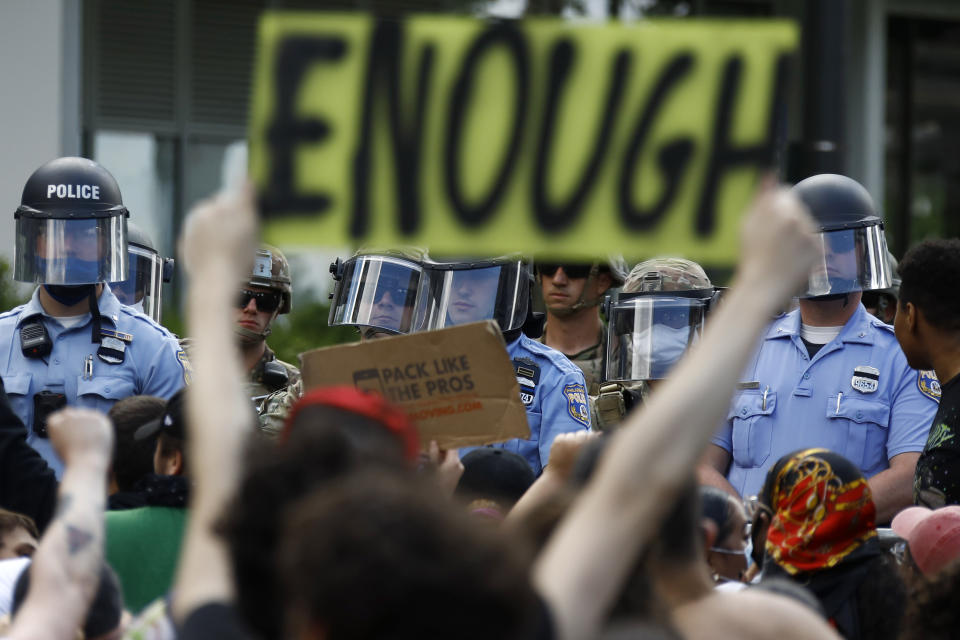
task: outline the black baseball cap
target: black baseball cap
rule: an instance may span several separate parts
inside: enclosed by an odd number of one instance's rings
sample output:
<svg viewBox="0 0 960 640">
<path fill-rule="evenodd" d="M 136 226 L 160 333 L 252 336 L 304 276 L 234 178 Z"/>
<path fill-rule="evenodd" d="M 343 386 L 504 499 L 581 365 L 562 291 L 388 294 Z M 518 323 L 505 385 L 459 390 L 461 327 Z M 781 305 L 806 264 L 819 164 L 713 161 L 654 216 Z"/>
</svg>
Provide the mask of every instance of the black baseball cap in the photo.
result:
<svg viewBox="0 0 960 640">
<path fill-rule="evenodd" d="M 185 411 L 184 399 L 186 388 L 178 391 L 167 400 L 164 410 L 160 417 L 146 423 L 137 429 L 133 438 L 138 441 L 148 439 L 162 432 L 168 435 L 182 440 L 186 438 Z"/>
<path fill-rule="evenodd" d="M 456 489 L 456 495 L 499 499 L 514 504 L 534 482 L 535 474 L 524 458 L 516 453 L 498 448 L 484 447 L 471 451 L 461 459 L 464 469 Z"/>
</svg>

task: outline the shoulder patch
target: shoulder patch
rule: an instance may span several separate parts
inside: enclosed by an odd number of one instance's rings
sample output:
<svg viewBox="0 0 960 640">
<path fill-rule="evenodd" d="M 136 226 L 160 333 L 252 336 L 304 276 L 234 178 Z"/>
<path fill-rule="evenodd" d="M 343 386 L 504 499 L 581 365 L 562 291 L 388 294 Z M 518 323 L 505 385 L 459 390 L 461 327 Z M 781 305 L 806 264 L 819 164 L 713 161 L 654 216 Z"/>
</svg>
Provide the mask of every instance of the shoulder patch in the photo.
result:
<svg viewBox="0 0 960 640">
<path fill-rule="evenodd" d="M 192 381 L 193 370 L 186 353 L 183 349 L 179 349 L 176 353 L 177 359 L 183 370 L 183 377 L 185 385 L 190 385 Z"/>
<path fill-rule="evenodd" d="M 918 372 L 918 379 L 917 383 L 919 389 L 922 394 L 939 403 L 941 396 L 941 387 L 934 370 L 922 370 Z"/>
<path fill-rule="evenodd" d="M 569 415 L 576 421 L 586 427 L 590 426 L 589 419 L 590 415 L 587 403 L 587 394 L 584 385 L 579 383 L 565 385 L 563 389 L 563 394 L 567 400 L 567 410 Z"/>
</svg>

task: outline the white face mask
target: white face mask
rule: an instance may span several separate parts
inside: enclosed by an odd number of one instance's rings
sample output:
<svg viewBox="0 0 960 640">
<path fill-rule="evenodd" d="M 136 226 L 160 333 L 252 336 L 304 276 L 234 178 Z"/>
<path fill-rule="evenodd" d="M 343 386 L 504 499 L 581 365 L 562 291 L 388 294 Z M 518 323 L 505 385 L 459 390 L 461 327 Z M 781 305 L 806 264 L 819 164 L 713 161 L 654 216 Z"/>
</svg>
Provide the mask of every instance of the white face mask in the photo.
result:
<svg viewBox="0 0 960 640">
<path fill-rule="evenodd" d="M 665 377 L 667 372 L 682 356 L 686 350 L 691 329 L 687 327 L 676 328 L 661 324 L 656 324 L 638 333 L 631 334 L 632 378 L 637 380 L 652 379 L 659 379 Z M 696 334 L 693 341 L 696 342 Z"/>
</svg>

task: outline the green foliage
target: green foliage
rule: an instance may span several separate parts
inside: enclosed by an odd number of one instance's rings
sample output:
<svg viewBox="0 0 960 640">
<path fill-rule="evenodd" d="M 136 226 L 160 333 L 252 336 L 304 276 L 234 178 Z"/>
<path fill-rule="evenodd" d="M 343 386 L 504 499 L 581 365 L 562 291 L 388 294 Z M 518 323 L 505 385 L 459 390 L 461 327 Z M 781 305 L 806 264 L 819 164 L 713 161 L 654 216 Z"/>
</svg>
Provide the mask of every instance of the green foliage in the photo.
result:
<svg viewBox="0 0 960 640">
<path fill-rule="evenodd" d="M 20 289 L 12 279 L 11 265 L 4 259 L 0 257 L 0 310 L 6 311 L 26 302 L 30 296 L 30 292 L 24 293 Z"/>
<path fill-rule="evenodd" d="M 272 325 L 272 332 L 267 342 L 280 359 L 296 365 L 299 361 L 297 356 L 302 352 L 325 346 L 358 341 L 359 335 L 356 329 L 349 327 L 329 327 L 327 323 L 329 314 L 329 305 L 323 302 L 316 301 L 305 303 L 300 302 L 289 315 L 279 317 Z"/>
</svg>

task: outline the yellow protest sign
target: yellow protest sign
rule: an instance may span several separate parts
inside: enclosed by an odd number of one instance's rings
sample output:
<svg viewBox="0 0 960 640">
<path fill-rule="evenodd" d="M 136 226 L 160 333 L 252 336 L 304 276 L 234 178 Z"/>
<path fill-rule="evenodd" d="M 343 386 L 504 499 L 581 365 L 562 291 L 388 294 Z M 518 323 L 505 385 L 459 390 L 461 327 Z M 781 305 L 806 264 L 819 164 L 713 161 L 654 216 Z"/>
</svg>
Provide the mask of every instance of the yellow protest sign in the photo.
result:
<svg viewBox="0 0 960 640">
<path fill-rule="evenodd" d="M 548 18 L 513 22 L 430 16 L 383 21 L 367 15 L 267 12 L 261 20 L 250 131 L 250 171 L 261 197 L 268 241 L 287 246 L 414 245 L 428 247 L 434 255 L 496 255 L 517 251 L 573 260 L 618 252 L 628 255 L 681 254 L 714 265 L 734 262 L 737 249 L 737 224 L 761 171 L 770 166 L 783 133 L 788 57 L 798 43 L 797 27 L 788 21 L 672 20 L 586 26 Z"/>
</svg>

